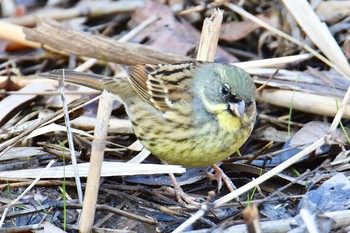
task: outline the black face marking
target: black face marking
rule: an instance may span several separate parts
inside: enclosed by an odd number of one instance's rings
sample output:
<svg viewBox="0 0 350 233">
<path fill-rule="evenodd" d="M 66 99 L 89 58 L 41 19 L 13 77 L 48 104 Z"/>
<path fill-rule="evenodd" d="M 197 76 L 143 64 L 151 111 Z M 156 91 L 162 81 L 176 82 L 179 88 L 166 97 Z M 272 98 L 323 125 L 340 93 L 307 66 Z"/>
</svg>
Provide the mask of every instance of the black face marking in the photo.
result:
<svg viewBox="0 0 350 233">
<path fill-rule="evenodd" d="M 221 89 L 221 93 L 226 102 L 231 103 L 237 103 L 241 101 L 241 99 L 237 97 L 237 95 L 236 94 L 231 92 L 231 89 L 229 85 L 228 84 L 224 84 L 222 88 Z"/>
<path fill-rule="evenodd" d="M 227 110 L 226 108 L 227 111 L 230 115 L 235 117 L 235 115 L 231 109 L 229 103 L 227 106 Z"/>
<path fill-rule="evenodd" d="M 241 99 L 239 98 L 234 94 L 229 93 L 226 97 L 227 101 L 230 103 L 237 103 L 241 101 Z"/>
</svg>

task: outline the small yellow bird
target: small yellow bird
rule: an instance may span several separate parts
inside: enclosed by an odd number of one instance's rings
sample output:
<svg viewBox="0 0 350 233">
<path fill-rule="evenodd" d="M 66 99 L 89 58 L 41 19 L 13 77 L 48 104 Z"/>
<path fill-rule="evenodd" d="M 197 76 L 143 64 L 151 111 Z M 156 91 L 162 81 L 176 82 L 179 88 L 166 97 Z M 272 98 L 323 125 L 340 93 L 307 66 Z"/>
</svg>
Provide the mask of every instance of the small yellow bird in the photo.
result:
<svg viewBox="0 0 350 233">
<path fill-rule="evenodd" d="M 221 161 L 237 151 L 248 138 L 254 126 L 256 115 L 255 93 L 256 89 L 251 77 L 246 72 L 239 68 L 228 64 L 211 63 L 194 61 L 184 63 L 151 65 L 121 66 L 126 73 L 120 77 L 108 77 L 70 71 L 65 71 L 65 81 L 101 90 L 105 89 L 116 95 L 123 104 L 130 119 L 137 137 L 147 150 L 170 164 L 178 164 L 187 167 L 205 167 Z M 57 79 L 58 75 L 62 76 L 62 71 L 53 71 L 45 77 Z"/>
</svg>

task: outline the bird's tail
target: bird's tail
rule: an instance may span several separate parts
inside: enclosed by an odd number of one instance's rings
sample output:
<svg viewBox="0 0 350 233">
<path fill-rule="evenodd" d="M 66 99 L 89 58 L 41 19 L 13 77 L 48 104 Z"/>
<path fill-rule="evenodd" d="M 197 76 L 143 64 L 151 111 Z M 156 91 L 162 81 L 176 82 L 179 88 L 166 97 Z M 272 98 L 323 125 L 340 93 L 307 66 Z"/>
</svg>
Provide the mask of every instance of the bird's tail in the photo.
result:
<svg viewBox="0 0 350 233">
<path fill-rule="evenodd" d="M 40 74 L 40 76 L 51 79 L 56 80 L 60 79 L 61 78 L 66 82 L 67 82 L 84 86 L 92 88 L 98 90 L 103 90 L 104 88 L 104 82 L 106 78 L 105 76 L 95 74 L 91 74 L 75 71 L 63 69 L 58 69 L 60 70 L 54 70 L 48 73 L 46 73 Z"/>
</svg>

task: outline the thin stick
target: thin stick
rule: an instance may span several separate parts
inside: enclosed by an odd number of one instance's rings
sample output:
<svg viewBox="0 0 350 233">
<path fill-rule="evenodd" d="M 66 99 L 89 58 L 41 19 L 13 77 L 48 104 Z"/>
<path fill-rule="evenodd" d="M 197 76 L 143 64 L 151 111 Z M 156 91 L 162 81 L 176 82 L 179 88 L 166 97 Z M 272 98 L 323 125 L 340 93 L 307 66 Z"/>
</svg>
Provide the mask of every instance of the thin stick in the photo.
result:
<svg viewBox="0 0 350 233">
<path fill-rule="evenodd" d="M 51 91 L 33 92 L 26 92 L 14 91 L 10 91 L 0 90 L 0 94 L 7 95 L 39 95 L 44 96 L 42 95 L 48 96 L 59 95 L 62 94 L 58 91 Z M 65 95 L 90 95 L 99 94 L 102 92 L 100 91 L 95 91 L 91 90 L 93 91 L 65 91 Z"/>
<path fill-rule="evenodd" d="M 332 134 L 338 126 L 343 114 L 345 110 L 345 109 L 348 105 L 347 103 L 349 102 L 350 96 L 350 86 L 349 86 L 345 95 L 342 101 L 340 109 L 338 110 L 336 115 L 333 121 L 331 126 L 330 127 L 330 134 Z"/>
<path fill-rule="evenodd" d="M 63 74 L 62 79 L 58 79 L 61 96 L 61 97 L 63 108 L 65 123 L 67 131 L 68 143 L 71 156 L 71 160 L 74 168 L 75 180 L 77 187 L 76 185 L 78 195 L 79 203 L 83 203 L 83 196 L 82 187 L 77 166 L 77 161 L 75 152 L 71 126 L 70 121 L 66 99 L 64 91 L 64 81 L 65 75 L 63 69 Z"/>
</svg>

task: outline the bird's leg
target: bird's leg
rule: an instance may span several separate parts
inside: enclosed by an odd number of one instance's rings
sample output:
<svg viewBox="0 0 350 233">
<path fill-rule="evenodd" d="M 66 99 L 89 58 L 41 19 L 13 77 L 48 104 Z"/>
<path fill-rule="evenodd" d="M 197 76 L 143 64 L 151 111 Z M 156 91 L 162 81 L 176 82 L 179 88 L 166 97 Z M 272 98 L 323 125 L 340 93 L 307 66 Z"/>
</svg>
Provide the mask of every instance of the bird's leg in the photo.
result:
<svg viewBox="0 0 350 233">
<path fill-rule="evenodd" d="M 231 180 L 223 171 L 218 165 L 214 164 L 212 166 L 214 170 L 215 174 L 214 175 L 210 174 L 207 174 L 209 178 L 213 180 L 215 179 L 217 182 L 217 187 L 218 191 L 220 191 L 222 187 L 222 181 L 225 183 L 230 192 L 233 192 L 236 188 L 232 181 Z"/>
<path fill-rule="evenodd" d="M 193 198 L 186 194 L 176 180 L 176 179 L 173 173 L 170 173 L 168 174 L 173 184 L 175 195 L 177 200 L 182 206 L 186 206 L 186 202 L 187 203 L 194 206 L 199 207 L 201 206 L 200 203 L 196 202 Z"/>
<path fill-rule="evenodd" d="M 193 198 L 186 194 L 181 187 L 177 181 L 176 178 L 173 173 L 168 173 L 169 176 L 173 185 L 174 191 L 176 198 L 180 205 L 185 206 L 186 206 L 186 202 L 187 203 L 194 206 L 199 207 L 201 206 L 200 203 L 195 201 L 195 198 Z M 165 161 L 162 161 L 162 163 L 167 164 L 169 164 Z"/>
</svg>

